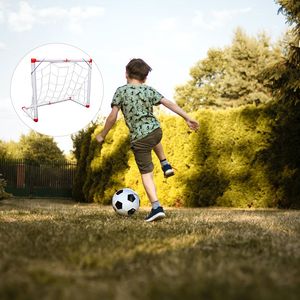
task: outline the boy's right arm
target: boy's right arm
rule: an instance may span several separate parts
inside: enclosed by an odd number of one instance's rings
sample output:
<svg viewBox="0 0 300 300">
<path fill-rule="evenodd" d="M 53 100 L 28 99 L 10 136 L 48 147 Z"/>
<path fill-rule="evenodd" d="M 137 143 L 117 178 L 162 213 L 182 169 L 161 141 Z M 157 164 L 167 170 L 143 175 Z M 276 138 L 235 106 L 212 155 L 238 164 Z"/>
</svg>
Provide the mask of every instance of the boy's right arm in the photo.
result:
<svg viewBox="0 0 300 300">
<path fill-rule="evenodd" d="M 96 136 L 96 140 L 100 143 L 103 143 L 106 136 L 115 123 L 117 119 L 119 109 L 117 106 L 113 106 L 111 111 L 105 122 L 104 129 Z"/>
<path fill-rule="evenodd" d="M 181 108 L 175 103 L 165 98 L 162 98 L 160 101 L 161 105 L 162 104 L 169 109 L 183 118 L 184 118 L 187 123 L 188 126 L 193 130 L 197 130 L 199 127 L 199 123 L 195 120 L 191 119 L 189 115 Z"/>
</svg>

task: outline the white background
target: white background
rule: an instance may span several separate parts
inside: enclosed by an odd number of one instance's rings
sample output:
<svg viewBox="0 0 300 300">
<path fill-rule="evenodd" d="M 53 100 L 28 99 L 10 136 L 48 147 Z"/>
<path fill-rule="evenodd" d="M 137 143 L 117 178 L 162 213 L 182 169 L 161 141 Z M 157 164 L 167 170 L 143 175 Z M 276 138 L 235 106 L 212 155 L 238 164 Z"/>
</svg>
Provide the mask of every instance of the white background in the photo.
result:
<svg viewBox="0 0 300 300">
<path fill-rule="evenodd" d="M 12 103 L 17 114 L 25 125 L 34 130 L 40 133 L 52 136 L 66 136 L 74 133 L 83 128 L 96 118 L 101 107 L 103 96 L 103 83 L 101 73 L 94 60 L 92 64 L 90 108 L 87 108 L 71 101 L 64 102 L 38 107 L 38 122 L 34 122 L 22 109 L 23 105 L 27 107 L 31 105 L 32 94 L 31 73 L 31 58 L 44 59 L 83 59 L 88 60 L 92 58 L 81 50 L 70 45 L 62 44 L 47 44 L 31 51 L 25 55 L 16 68 L 11 81 L 11 97 Z"/>
</svg>

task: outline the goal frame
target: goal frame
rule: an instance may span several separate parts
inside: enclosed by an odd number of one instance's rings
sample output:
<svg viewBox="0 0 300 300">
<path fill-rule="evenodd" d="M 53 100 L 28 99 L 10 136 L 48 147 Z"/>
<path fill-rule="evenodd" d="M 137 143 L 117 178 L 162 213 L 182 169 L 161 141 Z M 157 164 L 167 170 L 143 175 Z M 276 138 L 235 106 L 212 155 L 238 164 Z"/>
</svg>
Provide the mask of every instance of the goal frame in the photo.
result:
<svg viewBox="0 0 300 300">
<path fill-rule="evenodd" d="M 87 108 L 91 107 L 90 106 L 90 98 L 91 82 L 92 62 L 92 58 L 84 59 L 85 58 L 79 59 L 67 59 L 69 58 L 61 59 L 46 59 L 48 58 L 43 59 L 31 58 L 31 73 L 32 95 L 32 100 L 31 105 L 27 107 L 23 105 L 22 109 L 34 122 L 38 122 L 38 107 L 59 103 L 67 101 L 72 101 Z M 86 103 L 84 104 L 70 97 L 53 102 L 49 101 L 48 103 L 38 103 L 37 94 L 36 69 L 44 62 L 53 63 L 85 63 L 88 65 L 87 86 L 87 96 Z M 33 113 L 29 113 L 29 109 L 33 111 Z"/>
</svg>

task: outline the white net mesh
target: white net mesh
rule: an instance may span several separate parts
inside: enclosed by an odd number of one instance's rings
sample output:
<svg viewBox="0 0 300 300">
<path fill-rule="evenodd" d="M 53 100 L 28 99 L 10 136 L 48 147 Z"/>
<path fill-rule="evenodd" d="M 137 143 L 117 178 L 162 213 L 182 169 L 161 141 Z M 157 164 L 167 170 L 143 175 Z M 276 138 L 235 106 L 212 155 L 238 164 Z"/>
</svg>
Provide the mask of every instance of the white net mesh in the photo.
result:
<svg viewBox="0 0 300 300">
<path fill-rule="evenodd" d="M 86 63 L 85 65 L 77 63 L 49 63 L 36 73 L 37 93 L 37 98 L 38 104 L 51 103 L 67 100 L 71 100 L 85 104 L 87 99 L 88 66 Z"/>
<path fill-rule="evenodd" d="M 44 61 L 35 63 L 35 67 L 32 71 L 33 74 L 32 79 L 36 83 L 33 83 L 33 89 L 36 89 L 36 97 L 34 92 L 31 106 L 22 108 L 32 119 L 37 119 L 37 107 L 61 102 L 70 100 L 89 108 L 90 101 L 89 96 L 91 69 L 91 60 L 83 60 L 81 61 Z"/>
</svg>

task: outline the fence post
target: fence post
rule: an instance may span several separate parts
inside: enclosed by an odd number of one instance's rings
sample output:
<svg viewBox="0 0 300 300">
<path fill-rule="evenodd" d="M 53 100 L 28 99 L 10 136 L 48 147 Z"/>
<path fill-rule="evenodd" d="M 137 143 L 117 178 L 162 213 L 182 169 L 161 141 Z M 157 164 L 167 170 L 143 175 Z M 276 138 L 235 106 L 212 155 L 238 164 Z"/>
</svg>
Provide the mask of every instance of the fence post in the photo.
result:
<svg viewBox="0 0 300 300">
<path fill-rule="evenodd" d="M 17 161 L 17 188 L 25 188 L 25 165 L 23 161 L 21 159 L 18 163 Z"/>
</svg>

